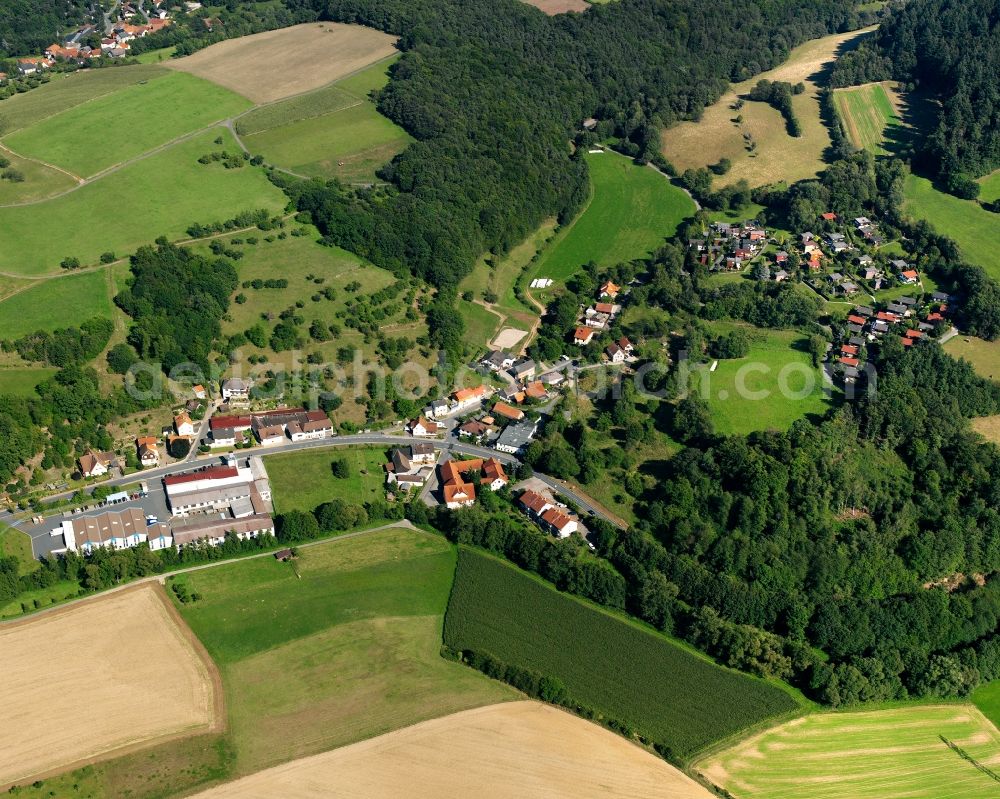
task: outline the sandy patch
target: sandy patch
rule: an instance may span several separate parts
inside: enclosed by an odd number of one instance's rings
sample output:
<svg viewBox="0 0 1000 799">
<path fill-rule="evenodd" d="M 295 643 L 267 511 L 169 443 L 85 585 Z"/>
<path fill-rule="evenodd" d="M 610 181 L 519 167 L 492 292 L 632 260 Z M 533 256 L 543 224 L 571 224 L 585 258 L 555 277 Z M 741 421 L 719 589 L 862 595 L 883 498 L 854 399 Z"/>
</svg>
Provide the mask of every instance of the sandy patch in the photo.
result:
<svg viewBox="0 0 1000 799">
<path fill-rule="evenodd" d="M 3 654 L 3 678 L 0 689 L 3 719 L 0 729 L 0 785 L 62 770 L 172 736 L 220 728 L 223 721 L 221 685 L 213 665 L 188 628 L 183 624 L 158 585 L 147 584 L 0 627 L 0 650 Z"/>
<path fill-rule="evenodd" d="M 519 343 L 527 334 L 527 332 L 513 328 L 504 328 L 496 336 L 490 346 L 496 349 L 508 349 L 513 347 Z"/>
<path fill-rule="evenodd" d="M 570 11 L 582 12 L 589 8 L 589 4 L 583 0 L 523 0 L 528 4 L 536 7 L 548 15 L 553 15 Z"/>
<path fill-rule="evenodd" d="M 271 102 L 319 88 L 369 65 L 396 52 L 393 37 L 367 27 L 326 22 L 305 24 L 229 40 L 211 46 L 184 58 L 164 62 L 164 66 L 192 73 L 236 92 L 259 104 Z"/>
<path fill-rule="evenodd" d="M 420 724 L 324 754 L 298 760 L 198 794 L 197 799 L 272 799 L 325 799 L 339 797 L 386 799 L 404 796 L 410 799 L 474 796 L 478 799 L 559 799 L 608 799 L 630 797 L 674 799 L 712 799 L 710 792 L 662 760 L 605 729 L 547 705 L 531 702 L 515 702 L 470 710 Z"/>
</svg>

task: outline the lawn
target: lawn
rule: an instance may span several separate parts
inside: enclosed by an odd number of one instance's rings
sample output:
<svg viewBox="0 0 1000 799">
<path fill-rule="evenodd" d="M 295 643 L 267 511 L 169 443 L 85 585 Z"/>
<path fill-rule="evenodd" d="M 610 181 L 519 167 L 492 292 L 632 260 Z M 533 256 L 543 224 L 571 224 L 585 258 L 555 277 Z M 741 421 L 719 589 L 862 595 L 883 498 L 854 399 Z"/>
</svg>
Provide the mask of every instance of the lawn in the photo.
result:
<svg viewBox="0 0 1000 799">
<path fill-rule="evenodd" d="M 978 762 L 995 765 L 1000 746 L 1000 734 L 973 705 L 966 704 L 914 706 L 861 712 L 819 713 L 775 727 L 697 765 L 697 770 L 738 799 L 903 799 L 941 799 L 946 796 L 979 799 L 998 796 L 997 781 L 974 766 L 941 739 L 947 739 Z"/>
<path fill-rule="evenodd" d="M 1000 200 L 1000 169 L 978 180 L 981 186 L 980 200 L 984 202 L 995 202 Z"/>
<path fill-rule="evenodd" d="M 378 112 L 368 96 L 369 92 L 384 86 L 388 79 L 389 61 L 382 61 L 357 74 L 314 92 L 253 111 L 239 122 L 239 130 L 248 149 L 264 155 L 270 163 L 304 176 L 326 178 L 336 177 L 348 183 L 373 181 L 376 170 L 407 146 L 411 139 L 406 132 Z"/>
<path fill-rule="evenodd" d="M 457 304 L 457 308 L 462 317 L 465 327 L 463 338 L 474 351 L 481 352 L 497 333 L 501 325 L 502 319 L 480 304 L 459 299 Z"/>
<path fill-rule="evenodd" d="M 30 536 L 25 533 L 0 523 L 0 556 L 17 558 L 19 562 L 19 574 L 26 574 L 37 570 L 39 563 L 33 556 Z"/>
<path fill-rule="evenodd" d="M 455 566 L 455 551 L 444 539 L 417 531 L 396 529 L 301 549 L 297 561 L 285 565 L 267 557 L 174 578 L 203 597 L 179 609 L 222 671 L 231 726 L 229 736 L 234 751 L 231 776 L 237 776 L 456 711 L 515 697 L 513 691 L 439 656 L 442 624 Z"/>
<path fill-rule="evenodd" d="M 956 336 L 945 343 L 944 348 L 947 353 L 956 358 L 963 358 L 968 361 L 981 376 L 993 380 L 1000 381 L 1000 341 L 989 341 L 969 336 Z"/>
<path fill-rule="evenodd" d="M 978 687 L 971 695 L 971 700 L 977 707 L 996 727 L 1000 728 L 1000 680 L 996 680 Z"/>
<path fill-rule="evenodd" d="M 0 111 L 5 121 L 4 136 L 82 104 L 106 99 L 110 95 L 126 87 L 169 76 L 170 72 L 158 66 L 130 66 L 105 69 L 87 70 L 55 77 L 47 84 L 0 102 Z M 100 106 L 95 104 L 93 111 L 109 125 L 112 119 L 110 114 L 100 112 Z"/>
<path fill-rule="evenodd" d="M 360 504 L 368 500 L 382 497 L 385 474 L 383 467 L 387 460 L 384 448 L 371 447 L 312 450 L 269 456 L 265 462 L 271 481 L 276 512 L 285 513 L 291 510 L 313 511 L 320 504 L 336 499 L 341 499 L 353 504 Z M 339 458 L 348 461 L 350 474 L 347 478 L 337 478 L 332 474 L 331 463 Z"/>
<path fill-rule="evenodd" d="M 29 206 L 0 209 L 0 270 L 28 275 L 59 273 L 59 264 L 67 255 L 79 258 L 84 265 L 95 264 L 105 250 L 124 255 L 164 234 L 171 239 L 184 238 L 186 228 L 194 222 L 224 220 L 243 210 L 265 208 L 278 213 L 287 201 L 283 193 L 268 181 L 262 170 L 250 167 L 228 170 L 217 164 L 203 165 L 196 162 L 199 156 L 217 147 L 212 141 L 221 134 L 231 151 L 236 146 L 227 130 L 221 127 L 201 134 L 59 198 Z M 122 219 L 122 209 L 128 209 L 128 220 Z"/>
<path fill-rule="evenodd" d="M 683 122 L 663 131 L 661 152 L 680 171 L 717 164 L 722 158 L 729 158 L 733 165 L 726 175 L 715 180 L 717 186 L 731 185 L 744 178 L 753 186 L 785 182 L 790 183 L 814 177 L 824 166 L 823 155 L 830 142 L 829 131 L 820 117 L 819 88 L 815 77 L 845 49 L 852 47 L 873 29 L 868 29 L 824 37 L 807 42 L 792 50 L 788 60 L 775 69 L 734 85 L 713 105 L 705 109 L 699 121 Z M 732 107 L 741 95 L 746 95 L 760 79 L 805 83 L 806 91 L 793 97 L 793 107 L 802 129 L 802 137 L 788 136 L 785 120 L 778 111 L 766 103 L 747 101 L 738 111 Z M 748 150 L 745 134 L 751 136 L 756 145 L 754 153 Z"/>
<path fill-rule="evenodd" d="M 5 394 L 22 397 L 34 397 L 36 386 L 56 373 L 58 369 L 42 367 L 16 367 L 12 368 L 0 368 L 0 394 Z"/>
<path fill-rule="evenodd" d="M 883 145 L 887 129 L 901 124 L 901 120 L 889 94 L 895 88 L 888 82 L 883 82 L 836 90 L 834 96 L 837 109 L 851 142 L 858 148 L 866 149 L 877 155 L 886 155 L 890 153 Z"/>
<path fill-rule="evenodd" d="M 559 232 L 529 272 L 529 278 L 550 278 L 560 285 L 584 264 L 594 260 L 599 266 L 611 266 L 618 263 L 645 257 L 675 233 L 678 225 L 695 211 L 694 204 L 687 195 L 654 169 L 636 165 L 630 160 L 611 152 L 587 155 L 593 192 L 590 202 L 579 216 Z"/>
<path fill-rule="evenodd" d="M 592 709 L 603 718 L 621 721 L 649 741 L 669 748 L 675 758 L 684 761 L 701 748 L 775 716 L 794 712 L 800 705 L 794 697 L 780 687 L 722 667 L 645 626 L 558 592 L 546 582 L 480 551 L 462 548 L 444 628 L 444 643 L 456 650 L 488 653 L 508 665 L 516 665 L 562 681 L 571 701 Z"/>
<path fill-rule="evenodd" d="M 807 415 L 823 415 L 830 406 L 830 400 L 824 396 L 824 384 L 819 370 L 813 366 L 805 337 L 792 331 L 760 331 L 747 328 L 754 341 L 746 358 L 719 360 L 715 372 L 710 372 L 708 366 L 698 368 L 693 378 L 694 390 L 708 402 L 716 432 L 728 435 L 742 435 L 761 430 L 787 430 L 794 421 Z M 727 332 L 733 326 L 722 324 L 711 327 L 715 334 Z"/>
<path fill-rule="evenodd" d="M 7 150 L 0 148 L 0 156 L 11 162 L 10 166 L 24 176 L 24 182 L 15 182 L 8 180 L 0 180 L 0 206 L 18 203 L 33 202 L 73 188 L 77 183 L 72 177 L 51 167 L 20 157 Z"/>
<path fill-rule="evenodd" d="M 51 330 L 87 320 L 96 316 L 111 317 L 114 311 L 109 288 L 106 268 L 78 274 L 69 274 L 55 278 L 38 281 L 20 292 L 0 302 L 0 339 L 12 339 L 41 330 Z"/>
<path fill-rule="evenodd" d="M 981 266 L 996 280 L 1000 280 L 1000 252 L 992 244 L 1000 225 L 1000 216 L 985 210 L 977 202 L 959 199 L 935 189 L 929 180 L 911 174 L 906 180 L 904 192 L 904 212 L 912 217 L 927 219 L 938 232 L 951 238 L 957 242 L 965 259 Z"/>
<path fill-rule="evenodd" d="M 93 108 L 88 104 L 72 108 L 6 137 L 3 143 L 16 153 L 59 166 L 81 177 L 86 177 L 133 158 L 179 137 L 244 111 L 253 106 L 247 99 L 207 81 L 184 73 L 173 73 L 147 83 L 126 87 L 103 99 L 100 108 Z M 129 133 L 109 141 L 109 129 L 112 119 Z M 217 148 L 207 143 L 206 152 Z"/>
</svg>

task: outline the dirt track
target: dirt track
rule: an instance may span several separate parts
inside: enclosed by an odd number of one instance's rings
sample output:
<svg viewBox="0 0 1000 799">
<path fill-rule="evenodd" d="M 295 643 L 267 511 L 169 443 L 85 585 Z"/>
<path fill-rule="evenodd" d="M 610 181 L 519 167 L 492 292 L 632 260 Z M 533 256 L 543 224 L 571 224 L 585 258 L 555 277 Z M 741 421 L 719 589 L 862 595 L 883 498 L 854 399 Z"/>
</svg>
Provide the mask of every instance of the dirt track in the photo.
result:
<svg viewBox="0 0 1000 799">
<path fill-rule="evenodd" d="M 219 84 L 259 104 L 271 102 L 322 87 L 396 52 L 393 37 L 367 27 L 326 22 L 305 24 L 224 41 L 204 49 L 190 56 L 165 62 L 164 66 L 188 72 Z"/>
<path fill-rule="evenodd" d="M 548 705 L 524 701 L 484 707 L 429 721 L 334 751 L 288 763 L 196 795 L 196 799 L 324 799 L 342 797 L 374 799 L 432 799 L 473 796 L 479 799 L 608 799 L 640 796 L 646 799 L 711 799 L 711 793 L 665 762 L 611 732 Z"/>
<path fill-rule="evenodd" d="M 172 737 L 221 728 L 224 721 L 221 686 L 217 671 L 189 629 L 183 625 L 160 586 L 150 584 L 108 595 L 0 628 L 0 651 L 3 655 L 3 679 L 0 690 L 4 724 L 0 724 L 0 786 L 62 771 Z"/>
</svg>

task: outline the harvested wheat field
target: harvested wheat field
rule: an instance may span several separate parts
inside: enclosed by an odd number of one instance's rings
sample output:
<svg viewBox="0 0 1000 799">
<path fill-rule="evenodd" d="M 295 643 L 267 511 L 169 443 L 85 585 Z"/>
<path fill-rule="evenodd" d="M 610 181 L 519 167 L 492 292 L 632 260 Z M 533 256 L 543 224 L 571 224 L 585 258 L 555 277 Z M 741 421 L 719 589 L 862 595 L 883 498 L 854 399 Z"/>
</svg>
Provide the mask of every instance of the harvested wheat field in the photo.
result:
<svg viewBox="0 0 1000 799">
<path fill-rule="evenodd" d="M 828 131 L 820 116 L 819 91 L 824 71 L 844 50 L 854 46 L 875 28 L 868 29 L 833 35 L 810 41 L 792 50 L 788 60 L 774 69 L 732 86 L 715 104 L 706 108 L 699 122 L 683 122 L 664 131 L 662 138 L 662 153 L 679 170 L 709 166 L 727 157 L 733 165 L 727 174 L 714 180 L 716 187 L 734 184 L 741 179 L 747 179 L 752 187 L 783 181 L 791 182 L 814 177 L 824 167 L 823 152 L 831 143 Z M 805 84 L 805 93 L 793 96 L 793 108 L 801 127 L 802 136 L 792 137 L 787 133 L 786 124 L 780 112 L 766 103 L 747 101 L 738 109 L 733 107 L 739 97 L 748 93 L 760 79 Z"/>
<path fill-rule="evenodd" d="M 528 4 L 536 7 L 548 15 L 554 15 L 570 11 L 582 12 L 589 8 L 589 4 L 583 0 L 523 0 Z"/>
<path fill-rule="evenodd" d="M 643 797 L 647 799 L 711 799 L 712 795 L 703 787 L 662 760 L 605 729 L 550 706 L 524 701 L 478 708 L 429 721 L 350 746 L 276 767 L 197 795 L 196 799 L 271 799 L 313 799 L 343 797 L 377 799 L 404 796 L 413 799 L 474 795 L 480 799 L 529 799 Z"/>
<path fill-rule="evenodd" d="M 166 66 L 194 74 L 234 91 L 259 104 L 271 102 L 319 88 L 395 53 L 395 38 L 367 27 L 326 22 L 305 24 L 229 40 L 208 47 L 190 56 L 165 62 Z"/>
<path fill-rule="evenodd" d="M 0 650 L 3 654 L 3 677 L 0 692 L 4 723 L 0 725 L 0 786 L 60 771 L 153 742 L 189 733 L 220 729 L 223 722 L 221 685 L 213 664 L 170 604 L 161 587 L 149 584 L 73 605 L 40 616 L 0 627 Z"/>
</svg>

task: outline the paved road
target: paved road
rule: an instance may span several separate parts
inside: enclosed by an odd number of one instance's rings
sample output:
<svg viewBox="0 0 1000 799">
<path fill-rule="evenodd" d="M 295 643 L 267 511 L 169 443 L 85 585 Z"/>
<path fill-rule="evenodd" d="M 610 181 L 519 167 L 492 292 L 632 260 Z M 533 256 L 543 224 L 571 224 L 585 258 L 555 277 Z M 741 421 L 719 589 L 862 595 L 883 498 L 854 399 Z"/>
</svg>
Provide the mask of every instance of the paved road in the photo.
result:
<svg viewBox="0 0 1000 799">
<path fill-rule="evenodd" d="M 100 485 L 113 486 L 135 483 L 144 479 L 150 487 L 149 496 L 113 507 L 119 510 L 131 507 L 140 507 L 146 515 L 151 514 L 163 519 L 169 518 L 161 481 L 163 477 L 218 462 L 220 456 L 214 455 L 193 462 L 186 460 L 107 481 Z M 375 433 L 366 433 L 268 446 L 259 446 L 249 450 L 238 450 L 237 454 L 262 456 L 306 450 L 364 445 L 405 446 L 420 440 L 407 435 Z M 0 521 L 24 531 L 32 538 L 33 553 L 37 557 L 58 548 L 59 540 L 51 537 L 50 532 L 64 517 L 62 513 L 51 515 L 38 525 L 18 519 L 7 510 L 0 514 Z M 444 440 L 428 439 L 427 442 L 446 453 L 455 452 L 475 457 L 495 458 L 508 466 L 515 466 L 520 462 L 515 456 L 450 438 Z M 570 498 L 584 512 L 600 516 L 617 525 L 617 520 L 609 517 L 583 497 L 547 475 L 535 473 L 537 477 L 553 489 Z M 67 498 L 75 492 L 68 491 L 49 498 Z M 106 508 L 89 510 L 85 515 L 93 515 L 103 512 Z"/>
</svg>

